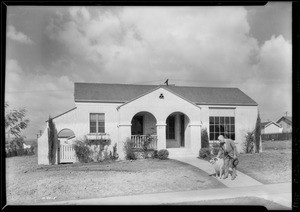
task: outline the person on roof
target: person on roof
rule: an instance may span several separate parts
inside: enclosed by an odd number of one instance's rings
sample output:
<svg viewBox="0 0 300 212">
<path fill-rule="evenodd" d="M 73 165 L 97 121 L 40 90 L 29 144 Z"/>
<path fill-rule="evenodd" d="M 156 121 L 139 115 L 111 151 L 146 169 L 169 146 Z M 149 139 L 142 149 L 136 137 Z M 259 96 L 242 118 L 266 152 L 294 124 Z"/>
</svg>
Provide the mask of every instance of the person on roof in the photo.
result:
<svg viewBox="0 0 300 212">
<path fill-rule="evenodd" d="M 231 178 L 233 181 L 236 177 L 237 176 L 236 171 L 236 167 L 238 162 L 237 157 L 237 151 L 236 146 L 233 141 L 234 140 L 229 139 L 225 139 L 223 135 L 219 135 L 218 139 L 220 143 L 220 149 L 218 153 L 217 157 L 220 158 L 221 154 L 224 154 L 224 164 L 225 174 L 223 179 L 225 179 L 228 177 L 229 173 L 229 168 L 231 165 L 232 171 Z"/>
</svg>

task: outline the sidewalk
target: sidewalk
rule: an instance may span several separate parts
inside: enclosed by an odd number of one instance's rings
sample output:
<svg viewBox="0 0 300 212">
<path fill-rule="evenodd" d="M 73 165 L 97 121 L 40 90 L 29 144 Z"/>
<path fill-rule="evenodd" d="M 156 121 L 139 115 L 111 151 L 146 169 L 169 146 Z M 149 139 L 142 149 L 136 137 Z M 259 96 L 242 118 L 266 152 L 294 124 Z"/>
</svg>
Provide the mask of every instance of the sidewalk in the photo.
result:
<svg viewBox="0 0 300 212">
<path fill-rule="evenodd" d="M 217 180 L 225 185 L 230 188 L 237 187 L 245 187 L 259 185 L 263 185 L 263 184 L 247 175 L 242 173 L 242 172 L 237 171 L 237 176 L 235 180 L 231 180 L 231 176 L 230 176 L 226 179 L 220 179 L 215 177 Z M 170 159 L 172 159 L 180 161 L 194 166 L 204 171 L 210 175 L 216 174 L 215 173 L 215 171 L 212 165 L 207 161 L 199 159 L 196 157 L 170 157 Z"/>
<path fill-rule="evenodd" d="M 252 196 L 266 199 L 291 208 L 291 183 L 283 183 L 279 184 L 260 185 L 245 187 L 237 187 L 216 189 L 187 191 L 177 192 L 156 193 L 152 194 L 147 194 L 124 196 L 109 197 L 105 198 L 100 198 L 77 200 L 63 201 L 59 202 L 43 203 L 40 205 L 155 205 L 171 203 L 194 202 L 194 201 L 209 200 L 224 199 L 242 197 L 248 197 Z"/>
</svg>

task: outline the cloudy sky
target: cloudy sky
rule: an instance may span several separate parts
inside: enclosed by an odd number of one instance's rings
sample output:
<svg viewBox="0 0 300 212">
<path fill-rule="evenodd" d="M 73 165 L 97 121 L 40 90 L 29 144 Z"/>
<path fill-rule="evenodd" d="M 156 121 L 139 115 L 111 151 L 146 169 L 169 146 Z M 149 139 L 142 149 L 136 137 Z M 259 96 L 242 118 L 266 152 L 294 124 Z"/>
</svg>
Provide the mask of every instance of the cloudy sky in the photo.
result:
<svg viewBox="0 0 300 212">
<path fill-rule="evenodd" d="M 105 7 L 9 6 L 7 14 L 6 78 L 5 99 L 12 108 L 26 107 L 30 125 L 24 134 L 27 138 L 36 138 L 36 133 L 45 128 L 45 121 L 50 115 L 55 116 L 74 107 L 73 94 L 74 82 L 161 84 L 168 78 L 170 84 L 192 86 L 229 87 L 238 87 L 258 103 L 262 121 L 275 120 L 286 113 L 291 116 L 292 86 L 291 3 L 273 2 L 265 6 L 229 7 Z"/>
</svg>

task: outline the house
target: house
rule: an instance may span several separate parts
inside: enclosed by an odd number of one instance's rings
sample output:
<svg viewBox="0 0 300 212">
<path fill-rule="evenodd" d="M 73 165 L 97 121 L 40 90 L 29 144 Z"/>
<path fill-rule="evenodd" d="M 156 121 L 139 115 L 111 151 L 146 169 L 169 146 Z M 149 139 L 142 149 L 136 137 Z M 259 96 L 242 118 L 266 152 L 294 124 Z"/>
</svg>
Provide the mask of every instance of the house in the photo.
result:
<svg viewBox="0 0 300 212">
<path fill-rule="evenodd" d="M 283 131 L 281 132 L 288 133 L 292 132 L 292 117 L 290 116 L 283 116 L 277 121 L 275 122 L 280 125 L 281 127 L 282 125 Z"/>
<path fill-rule="evenodd" d="M 261 134 L 265 134 L 278 133 L 282 133 L 283 129 L 280 125 L 272 121 L 267 121 L 269 122 L 262 122 L 261 125 Z"/>
<path fill-rule="evenodd" d="M 75 107 L 53 118 L 58 134 L 58 138 L 61 139 L 61 133 L 65 130 L 70 130 L 75 134 L 66 139 L 72 140 L 86 136 L 87 139 L 95 140 L 101 137 L 110 139 L 111 143 L 110 147 L 117 143 L 117 150 L 120 158 L 124 159 L 123 144 L 126 139 L 131 139 L 137 144 L 145 139 L 147 134 L 151 134 L 155 139 L 152 145 L 157 149 L 168 149 L 170 155 L 179 154 L 186 154 L 198 156 L 201 145 L 201 129 L 206 128 L 208 132 L 209 138 L 211 143 L 217 141 L 218 136 L 222 134 L 234 140 L 237 146 L 237 151 L 242 152 L 246 133 L 254 130 L 258 113 L 258 104 L 238 88 L 202 87 L 198 87 L 167 85 L 144 85 L 122 84 L 88 83 L 74 83 L 74 97 Z M 46 129 L 38 141 L 38 164 L 48 164 L 48 142 L 47 125 Z"/>
</svg>

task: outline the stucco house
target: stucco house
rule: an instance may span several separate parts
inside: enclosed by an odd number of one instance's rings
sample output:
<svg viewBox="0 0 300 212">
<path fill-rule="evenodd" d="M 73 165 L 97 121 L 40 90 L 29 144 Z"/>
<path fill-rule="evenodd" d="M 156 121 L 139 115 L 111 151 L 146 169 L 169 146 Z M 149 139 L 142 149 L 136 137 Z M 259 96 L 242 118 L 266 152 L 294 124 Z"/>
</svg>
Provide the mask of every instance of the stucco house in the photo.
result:
<svg viewBox="0 0 300 212">
<path fill-rule="evenodd" d="M 283 131 L 281 132 L 288 133 L 292 132 L 292 117 L 290 116 L 283 116 L 277 121 L 275 122 L 280 125 L 281 127 L 282 125 Z"/>
<path fill-rule="evenodd" d="M 264 134 L 278 133 L 282 133 L 283 129 L 280 125 L 272 121 L 267 121 L 269 122 L 262 122 L 261 125 L 261 133 Z"/>
<path fill-rule="evenodd" d="M 123 143 L 127 138 L 131 139 L 137 143 L 145 140 L 145 135 L 150 134 L 156 138 L 153 147 L 157 149 L 168 149 L 170 155 L 181 154 L 186 154 L 198 156 L 201 145 L 201 129 L 206 128 L 208 133 L 210 142 L 216 141 L 218 136 L 222 134 L 234 140 L 237 146 L 238 151 L 242 152 L 246 133 L 252 131 L 255 127 L 258 111 L 258 104 L 238 88 L 202 87 L 177 86 L 173 85 L 144 85 L 122 84 L 87 83 L 74 83 L 74 97 L 75 107 L 53 118 L 55 124 L 57 129 L 59 139 L 61 139 L 60 133 L 67 129 L 72 131 L 69 138 L 64 137 L 64 142 L 70 141 L 85 136 L 89 139 L 96 139 L 101 136 L 110 138 L 111 142 L 110 147 L 117 143 L 117 150 L 120 158 L 124 159 Z M 48 164 L 48 138 L 47 129 L 38 140 L 38 164 Z"/>
</svg>

